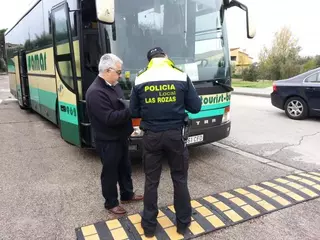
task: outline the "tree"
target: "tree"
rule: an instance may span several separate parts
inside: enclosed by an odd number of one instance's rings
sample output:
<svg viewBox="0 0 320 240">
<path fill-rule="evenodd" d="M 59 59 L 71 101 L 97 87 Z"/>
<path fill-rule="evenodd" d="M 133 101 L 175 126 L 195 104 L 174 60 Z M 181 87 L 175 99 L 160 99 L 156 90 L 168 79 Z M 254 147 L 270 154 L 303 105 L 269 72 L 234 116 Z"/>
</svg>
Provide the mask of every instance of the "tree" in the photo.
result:
<svg viewBox="0 0 320 240">
<path fill-rule="evenodd" d="M 301 48 L 298 44 L 298 38 L 294 37 L 291 31 L 288 27 L 284 27 L 278 32 L 276 32 L 270 49 L 264 47 L 261 51 L 259 55 L 260 65 L 259 70 L 265 79 L 277 80 L 292 77 L 300 72 L 300 67 L 298 63 L 299 55 Z"/>
<path fill-rule="evenodd" d="M 248 68 L 244 69 L 242 74 L 243 76 L 243 80 L 248 81 L 257 81 L 258 77 L 258 71 L 256 66 L 252 64 Z"/>
<path fill-rule="evenodd" d="M 317 67 L 317 63 L 316 59 L 310 59 L 304 64 L 303 65 L 303 70 L 301 71 L 305 72 L 316 68 Z"/>
<path fill-rule="evenodd" d="M 233 61 L 231 64 L 231 71 L 232 75 L 235 74 L 236 70 L 236 65 Z"/>
<path fill-rule="evenodd" d="M 242 76 L 243 78 L 244 65 L 245 63 L 244 58 L 241 54 L 239 57 L 238 64 L 240 66 L 241 72 L 240 73 Z"/>
<path fill-rule="evenodd" d="M 316 66 L 319 67 L 320 67 L 320 55 L 316 55 L 314 58 L 316 63 Z"/>
</svg>

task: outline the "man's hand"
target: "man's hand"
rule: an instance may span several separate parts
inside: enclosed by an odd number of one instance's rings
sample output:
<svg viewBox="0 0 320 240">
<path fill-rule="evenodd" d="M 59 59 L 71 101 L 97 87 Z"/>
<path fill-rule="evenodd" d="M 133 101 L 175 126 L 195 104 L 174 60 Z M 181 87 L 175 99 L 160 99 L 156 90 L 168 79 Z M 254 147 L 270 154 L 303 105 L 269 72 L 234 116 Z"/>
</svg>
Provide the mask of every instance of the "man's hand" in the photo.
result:
<svg viewBox="0 0 320 240">
<path fill-rule="evenodd" d="M 123 104 L 125 108 L 129 108 L 130 106 L 130 101 L 128 100 L 126 100 L 118 98 L 119 101 Z"/>
</svg>

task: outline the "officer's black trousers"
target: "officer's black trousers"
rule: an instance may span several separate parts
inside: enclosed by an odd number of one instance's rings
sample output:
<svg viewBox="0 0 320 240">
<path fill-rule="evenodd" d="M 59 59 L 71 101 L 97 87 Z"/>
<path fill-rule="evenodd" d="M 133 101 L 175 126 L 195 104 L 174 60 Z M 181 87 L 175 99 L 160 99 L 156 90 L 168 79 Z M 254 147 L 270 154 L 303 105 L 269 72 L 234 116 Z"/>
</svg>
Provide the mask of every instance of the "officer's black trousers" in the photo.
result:
<svg viewBox="0 0 320 240">
<path fill-rule="evenodd" d="M 157 204 L 158 196 L 157 190 L 159 183 L 162 167 L 161 161 L 164 155 L 168 159 L 174 188 L 174 206 L 176 213 L 177 228 L 184 228 L 190 223 L 192 210 L 191 211 L 190 197 L 187 184 L 188 172 L 188 151 L 184 144 L 182 137 L 181 130 L 177 129 L 178 130 L 170 130 L 162 132 L 156 132 L 146 131 L 143 140 L 143 157 L 145 176 L 144 207 L 142 219 L 142 226 L 145 232 L 152 233 L 155 231 L 157 223 L 158 208 Z"/>
<path fill-rule="evenodd" d="M 133 187 L 131 175 L 131 163 L 129 159 L 128 152 L 128 139 L 113 141 L 96 142 L 96 149 L 100 156 L 103 165 L 101 175 L 101 184 L 103 197 L 105 198 L 105 208 L 110 209 L 115 207 L 119 205 L 118 196 L 117 183 L 119 183 L 120 189 L 120 196 L 121 200 L 130 200 L 133 195 Z"/>
</svg>

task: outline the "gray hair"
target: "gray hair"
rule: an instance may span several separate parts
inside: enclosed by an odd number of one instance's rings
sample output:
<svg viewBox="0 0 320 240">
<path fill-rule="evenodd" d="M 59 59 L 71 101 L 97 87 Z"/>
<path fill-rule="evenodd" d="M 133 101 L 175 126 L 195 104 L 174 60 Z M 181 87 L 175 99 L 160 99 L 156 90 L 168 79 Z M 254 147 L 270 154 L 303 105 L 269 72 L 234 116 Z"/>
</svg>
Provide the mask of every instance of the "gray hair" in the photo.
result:
<svg viewBox="0 0 320 240">
<path fill-rule="evenodd" d="M 100 59 L 99 66 L 99 73 L 101 73 L 110 68 L 115 68 L 117 63 L 123 64 L 123 61 L 117 56 L 113 54 L 109 53 L 108 54 L 104 54 Z"/>
</svg>

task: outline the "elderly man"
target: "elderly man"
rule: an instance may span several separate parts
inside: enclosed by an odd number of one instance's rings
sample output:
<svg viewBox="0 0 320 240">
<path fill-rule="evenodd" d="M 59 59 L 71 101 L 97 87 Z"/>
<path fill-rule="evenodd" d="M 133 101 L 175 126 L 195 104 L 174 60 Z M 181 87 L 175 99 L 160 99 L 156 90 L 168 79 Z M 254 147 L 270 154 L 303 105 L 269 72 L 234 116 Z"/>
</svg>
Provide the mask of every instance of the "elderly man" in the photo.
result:
<svg viewBox="0 0 320 240">
<path fill-rule="evenodd" d="M 128 154 L 128 139 L 133 130 L 131 119 L 131 113 L 127 103 L 126 105 L 123 100 L 123 93 L 118 81 L 121 76 L 122 60 L 113 54 L 105 54 L 100 58 L 99 69 L 99 74 L 87 91 L 86 95 L 87 111 L 90 119 L 96 145 L 96 149 L 100 156 L 103 165 L 101 175 L 102 194 L 105 199 L 105 208 L 115 214 L 125 214 L 126 210 L 120 205 L 118 199 L 117 182 L 119 183 L 120 189 L 120 198 L 122 203 L 142 200 L 144 196 L 136 195 L 133 191 L 133 186 L 131 176 L 131 165 Z"/>
</svg>

